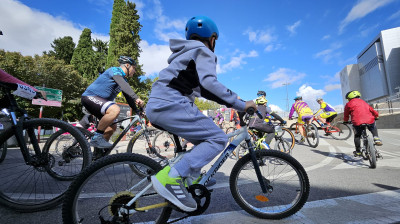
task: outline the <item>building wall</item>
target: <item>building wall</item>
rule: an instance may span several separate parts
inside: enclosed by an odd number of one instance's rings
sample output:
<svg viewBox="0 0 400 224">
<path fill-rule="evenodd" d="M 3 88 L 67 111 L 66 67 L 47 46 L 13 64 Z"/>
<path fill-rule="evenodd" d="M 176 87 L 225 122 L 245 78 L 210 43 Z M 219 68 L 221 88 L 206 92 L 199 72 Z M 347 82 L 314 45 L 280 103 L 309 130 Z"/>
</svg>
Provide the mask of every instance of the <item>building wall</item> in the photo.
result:
<svg viewBox="0 0 400 224">
<path fill-rule="evenodd" d="M 358 59 L 358 63 L 361 86 L 361 93 L 364 100 L 368 101 L 383 97 L 389 94 L 387 83 L 384 63 L 381 46 L 381 41 L 379 37 Z"/>
<path fill-rule="evenodd" d="M 391 96 L 396 92 L 397 92 L 396 87 L 400 86 L 400 27 L 387 30 L 383 30 L 381 33 L 382 45 L 382 52 L 387 76 L 388 84 L 388 88 Z"/>
<path fill-rule="evenodd" d="M 343 104 L 344 106 L 347 102 L 347 101 L 345 97 L 346 93 L 352 90 L 356 90 L 360 91 L 361 89 L 360 79 L 358 65 L 356 64 L 350 64 L 352 65 L 347 65 L 340 73 L 341 87 Z"/>
</svg>

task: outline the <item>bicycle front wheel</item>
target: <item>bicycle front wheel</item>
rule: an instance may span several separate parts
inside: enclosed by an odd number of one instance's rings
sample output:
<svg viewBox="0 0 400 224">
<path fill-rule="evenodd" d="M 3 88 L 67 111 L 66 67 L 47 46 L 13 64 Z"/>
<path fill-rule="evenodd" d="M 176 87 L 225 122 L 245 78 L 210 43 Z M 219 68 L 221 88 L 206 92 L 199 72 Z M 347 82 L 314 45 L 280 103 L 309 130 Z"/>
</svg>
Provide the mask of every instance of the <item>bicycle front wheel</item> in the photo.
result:
<svg viewBox="0 0 400 224">
<path fill-rule="evenodd" d="M 73 178 L 85 167 L 91 162 L 91 155 L 88 143 L 83 135 L 73 126 L 65 122 L 54 119 L 42 118 L 40 119 L 31 119 L 23 122 L 23 131 L 28 155 L 32 162 L 27 164 L 23 156 L 19 147 L 9 146 L 7 150 L 7 156 L 4 161 L 0 164 L 0 203 L 17 211 L 28 212 L 40 211 L 54 207 L 62 202 L 63 196 Z M 70 149 L 74 156 L 67 163 L 65 160 L 66 156 L 64 147 L 60 150 L 55 147 L 55 141 L 49 141 L 56 130 L 60 130 L 64 133 L 69 133 L 73 136 L 79 147 Z M 7 138 L 17 135 L 12 127 L 6 131 Z"/>
<path fill-rule="evenodd" d="M 368 154 L 367 156 L 370 164 L 370 168 L 375 169 L 377 165 L 376 150 L 374 143 L 374 142 L 370 136 L 368 139 L 368 147 L 366 149 Z"/>
<path fill-rule="evenodd" d="M 307 132 L 306 130 L 307 135 L 306 140 L 307 138 L 307 141 L 311 147 L 315 148 L 317 147 L 319 143 L 319 138 L 318 129 L 315 124 L 310 124 L 306 126 Z"/>
<path fill-rule="evenodd" d="M 115 154 L 98 160 L 81 173 L 71 185 L 66 194 L 62 209 L 62 213 L 63 223 L 69 223 L 73 224 L 82 223 L 86 223 L 90 224 L 97 223 L 166 223 L 171 213 L 172 209 L 165 200 L 164 198 L 157 194 L 151 186 L 150 180 L 146 177 L 139 176 L 131 170 L 130 166 L 142 167 L 142 170 L 146 170 L 147 175 L 153 175 L 163 168 L 158 163 L 147 157 L 136 154 Z M 134 197 L 139 195 L 140 191 L 142 193 L 134 203 L 129 206 L 127 205 Z M 143 190 L 148 186 L 148 190 Z"/>
<path fill-rule="evenodd" d="M 233 168 L 230 177 L 230 190 L 235 200 L 240 206 L 243 209 L 254 216 L 265 219 L 281 219 L 292 215 L 302 208 L 307 201 L 310 189 L 309 180 L 306 172 L 299 162 L 289 155 L 278 151 L 268 150 L 257 150 L 256 155 L 257 159 L 264 183 L 267 188 L 267 192 L 263 194 L 251 158 L 250 154 L 246 155 L 237 162 Z"/>
<path fill-rule="evenodd" d="M 335 124 L 329 129 L 328 133 L 330 133 L 333 138 L 339 140 L 346 140 L 350 137 L 352 133 L 351 128 L 348 124 L 345 124 L 341 122 L 339 122 Z"/>
<path fill-rule="evenodd" d="M 295 137 L 293 133 L 287 128 L 282 128 L 282 132 L 277 132 L 275 137 L 271 143 L 270 145 L 274 145 L 274 150 L 276 150 L 290 154 L 295 145 Z"/>
</svg>

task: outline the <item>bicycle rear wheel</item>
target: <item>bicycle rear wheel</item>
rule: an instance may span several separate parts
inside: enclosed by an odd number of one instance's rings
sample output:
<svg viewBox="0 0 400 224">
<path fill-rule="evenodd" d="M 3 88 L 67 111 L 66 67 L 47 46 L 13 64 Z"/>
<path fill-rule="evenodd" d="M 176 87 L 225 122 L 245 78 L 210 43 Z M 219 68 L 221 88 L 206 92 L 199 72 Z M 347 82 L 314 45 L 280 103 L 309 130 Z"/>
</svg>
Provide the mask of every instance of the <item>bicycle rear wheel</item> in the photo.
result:
<svg viewBox="0 0 400 224">
<path fill-rule="evenodd" d="M 136 154 L 116 154 L 99 159 L 78 176 L 69 188 L 66 194 L 62 209 L 62 213 L 63 223 L 69 223 L 73 224 L 80 223 L 84 224 L 103 223 L 166 223 L 171 213 L 172 209 L 165 200 L 164 198 L 157 194 L 151 186 L 140 198 L 130 206 L 125 206 L 129 201 L 150 184 L 150 180 L 146 177 L 139 176 L 131 170 L 130 166 L 142 167 L 142 170 L 146 170 L 147 175 L 153 175 L 163 168 L 155 161 L 147 157 Z M 146 212 L 139 210 L 141 208 L 156 204 L 161 204 L 159 208 L 146 209 Z M 118 214 L 124 206 L 129 212 L 119 217 Z"/>
<path fill-rule="evenodd" d="M 42 118 L 40 119 L 31 119 L 23 122 L 23 127 L 25 135 L 25 140 L 29 155 L 33 162 L 32 164 L 27 164 L 23 157 L 19 147 L 9 146 L 7 150 L 7 157 L 0 165 L 0 203 L 15 210 L 25 212 L 33 212 L 53 208 L 62 202 L 63 195 L 71 182 L 70 180 L 78 174 L 85 167 L 91 162 L 91 155 L 88 143 L 85 138 L 78 130 L 68 123 L 54 119 Z M 64 159 L 63 151 L 59 151 L 49 140 L 56 129 L 70 133 L 79 144 L 79 148 L 73 150 L 77 156 L 72 159 L 67 163 L 58 163 Z M 9 138 L 15 135 L 15 130 L 11 128 L 6 131 L 6 137 Z M 35 151 L 33 142 L 38 142 L 38 147 Z"/>
<path fill-rule="evenodd" d="M 349 138 L 351 136 L 352 132 L 350 126 L 347 124 L 341 123 L 343 122 L 338 122 L 338 123 L 331 125 L 333 126 L 329 128 L 329 132 L 331 136 L 335 139 L 340 140 L 345 140 Z"/>
<path fill-rule="evenodd" d="M 374 142 L 371 137 L 368 137 L 368 145 L 366 149 L 368 154 L 367 156 L 370 164 L 370 168 L 375 169 L 377 165 L 376 150 L 374 143 Z"/>
<path fill-rule="evenodd" d="M 310 189 L 309 180 L 306 172 L 299 162 L 289 155 L 278 151 L 270 150 L 259 150 L 255 152 L 258 163 L 263 179 L 268 191 L 266 194 L 262 192 L 251 158 L 250 154 L 246 155 L 237 162 L 233 168 L 230 177 L 230 190 L 235 200 L 240 206 L 243 209 L 254 216 L 265 219 L 281 219 L 292 215 L 302 208 L 308 198 Z"/>
<path fill-rule="evenodd" d="M 170 158 L 174 157 L 175 149 L 176 145 L 172 134 L 171 134 L 166 131 L 163 131 L 156 134 L 152 142 L 152 146 L 155 147 L 159 154 L 168 158 Z"/>
<path fill-rule="evenodd" d="M 298 143 L 302 141 L 301 140 L 302 137 L 298 128 L 302 128 L 301 126 L 297 126 L 297 123 L 294 123 L 290 125 L 289 129 L 292 133 L 294 135 L 295 141 L 296 142 Z"/>
<path fill-rule="evenodd" d="M 311 147 L 315 148 L 317 147 L 319 143 L 319 138 L 318 129 L 315 124 L 310 124 L 306 126 L 307 132 L 307 138 L 306 136 L 307 141 Z"/>
</svg>

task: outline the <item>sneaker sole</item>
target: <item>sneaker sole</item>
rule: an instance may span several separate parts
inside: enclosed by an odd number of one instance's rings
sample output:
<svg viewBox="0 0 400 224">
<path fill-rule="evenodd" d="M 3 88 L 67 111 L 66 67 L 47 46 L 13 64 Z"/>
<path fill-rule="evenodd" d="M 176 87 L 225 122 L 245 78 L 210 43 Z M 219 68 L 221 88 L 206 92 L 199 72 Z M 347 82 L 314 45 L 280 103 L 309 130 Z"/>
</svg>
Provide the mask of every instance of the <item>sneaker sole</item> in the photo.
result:
<svg viewBox="0 0 400 224">
<path fill-rule="evenodd" d="M 198 208 L 192 208 L 188 207 L 180 202 L 176 197 L 161 184 L 157 178 L 154 175 L 150 177 L 153 185 L 154 190 L 161 196 L 176 206 L 184 211 L 189 212 L 195 211 Z"/>
</svg>

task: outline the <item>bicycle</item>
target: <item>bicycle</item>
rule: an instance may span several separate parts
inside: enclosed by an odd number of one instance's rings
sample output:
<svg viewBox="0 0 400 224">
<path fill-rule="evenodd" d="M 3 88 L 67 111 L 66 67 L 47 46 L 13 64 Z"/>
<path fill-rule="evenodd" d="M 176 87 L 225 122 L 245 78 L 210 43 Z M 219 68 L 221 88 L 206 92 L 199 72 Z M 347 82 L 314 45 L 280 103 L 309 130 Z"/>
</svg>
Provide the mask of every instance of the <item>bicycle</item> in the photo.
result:
<svg viewBox="0 0 400 224">
<path fill-rule="evenodd" d="M 267 219 L 281 219 L 292 215 L 302 208 L 308 198 L 310 187 L 307 173 L 298 161 L 289 155 L 278 151 L 270 150 L 254 150 L 246 126 L 231 134 L 237 137 L 228 145 L 207 173 L 203 173 L 199 184 L 192 184 L 189 178 L 185 179 L 189 190 L 198 203 L 197 210 L 187 213 L 182 217 L 168 221 L 173 209 L 182 212 L 155 192 L 149 177 L 162 169 L 161 165 L 147 157 L 136 154 L 119 154 L 105 157 L 97 161 L 79 175 L 69 188 L 62 210 L 63 223 L 126 223 L 139 222 L 172 223 L 193 215 L 201 215 L 210 205 L 211 191 L 205 185 L 224 163 L 239 143 L 245 139 L 250 152 L 237 161 L 231 172 L 229 182 L 231 193 L 237 203 L 247 212 L 257 217 Z M 139 166 L 148 173 L 146 177 L 139 176 L 129 168 L 132 166 Z M 181 153 L 176 157 L 170 160 L 170 164 L 176 163 L 185 153 Z M 99 186 L 99 182 L 105 185 Z"/>
<path fill-rule="evenodd" d="M 148 145 L 148 147 L 136 147 L 136 152 L 142 154 L 146 154 L 153 158 L 159 158 L 161 161 L 165 159 L 165 157 L 159 154 L 159 152 L 152 146 L 150 138 L 150 133 L 156 129 L 154 128 L 147 128 L 147 125 L 145 123 L 144 116 L 140 110 L 135 108 L 137 115 L 132 116 L 113 122 L 112 125 L 116 124 L 121 123 L 126 120 L 133 119 L 126 127 L 120 126 L 121 132 L 116 134 L 116 137 L 114 137 L 114 141 L 111 147 L 106 149 L 94 148 L 93 155 L 93 161 L 105 156 L 109 155 L 121 140 L 127 133 L 131 128 L 139 122 L 141 127 L 141 129 L 136 132 L 129 141 L 127 148 L 127 153 L 133 153 L 133 149 L 135 142 L 139 139 L 144 139 Z M 77 143 L 72 140 L 66 141 L 69 137 L 68 135 L 64 135 L 61 133 L 56 132 L 53 136 L 53 139 L 57 141 L 56 145 L 63 147 L 74 145 Z M 77 127 L 84 135 L 89 141 L 94 134 L 94 131 L 89 131 L 88 129 Z M 59 141 L 64 139 L 65 140 L 64 144 L 60 144 Z"/>
<path fill-rule="evenodd" d="M 312 147 L 315 148 L 318 146 L 319 142 L 319 138 L 318 129 L 316 125 L 312 123 L 308 124 L 299 125 L 298 122 L 291 124 L 290 129 L 293 133 L 297 142 L 302 142 L 302 140 L 303 136 L 300 133 L 299 127 L 303 128 L 303 132 L 305 133 L 308 144 Z"/>
<path fill-rule="evenodd" d="M 89 144 L 79 130 L 67 123 L 56 119 L 46 118 L 30 118 L 25 110 L 19 107 L 14 97 L 10 92 L 18 88 L 16 84 L 12 83 L 0 82 L 0 88 L 3 95 L 1 100 L 3 109 L 2 111 L 9 119 L 9 126 L 0 133 L 0 145 L 6 145 L 7 140 L 14 136 L 19 147 L 12 147 L 9 144 L 3 154 L 7 153 L 7 156 L 0 165 L 0 204 L 15 210 L 23 212 L 32 212 L 39 211 L 51 208 L 61 203 L 65 192 L 73 178 L 85 167 L 91 162 L 91 155 Z M 74 147 L 63 149 L 72 153 L 64 156 L 55 150 L 54 145 L 50 143 L 51 135 L 56 127 L 62 132 L 71 134 L 77 143 Z M 59 161 L 69 158 L 69 161 L 60 166 Z M 20 113 L 21 117 L 17 118 Z"/>
<path fill-rule="evenodd" d="M 369 160 L 370 166 L 370 168 L 375 169 L 377 165 L 377 161 L 378 159 L 379 158 L 383 159 L 383 157 L 380 153 L 375 146 L 374 140 L 373 139 L 367 132 L 367 125 L 369 124 L 361 124 L 362 130 L 363 130 L 361 136 L 360 140 L 361 152 L 362 158 L 365 160 Z M 354 151 L 354 156 L 356 157 L 357 156 Z"/>
<path fill-rule="evenodd" d="M 352 132 L 351 128 L 349 125 L 342 122 L 333 122 L 335 123 L 326 122 L 327 126 L 326 127 L 322 127 L 322 125 L 320 121 L 314 117 L 313 118 L 312 123 L 316 123 L 315 122 L 319 125 L 320 128 L 324 130 L 326 136 L 333 136 L 331 137 L 337 140 L 346 140 L 351 137 Z"/>
</svg>

